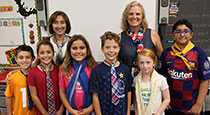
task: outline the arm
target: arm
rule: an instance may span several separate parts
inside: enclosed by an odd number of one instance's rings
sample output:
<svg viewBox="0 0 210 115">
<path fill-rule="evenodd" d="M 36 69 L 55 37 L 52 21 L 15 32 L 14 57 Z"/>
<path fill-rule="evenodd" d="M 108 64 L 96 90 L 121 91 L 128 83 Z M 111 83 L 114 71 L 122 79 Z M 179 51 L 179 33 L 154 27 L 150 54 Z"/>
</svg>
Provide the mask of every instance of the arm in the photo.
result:
<svg viewBox="0 0 210 115">
<path fill-rule="evenodd" d="M 32 98 L 33 101 L 36 106 L 43 115 L 48 115 L 47 109 L 46 111 L 40 100 L 37 94 L 37 90 L 36 87 L 32 86 L 29 86 L 30 91 Z"/>
<path fill-rule="evenodd" d="M 8 115 L 12 115 L 12 101 L 13 97 L 6 97 L 6 101 L 7 113 Z"/>
<path fill-rule="evenodd" d="M 192 114 L 200 114 L 202 107 L 202 105 L 204 101 L 208 90 L 209 84 L 209 80 L 202 80 L 200 84 L 198 95 L 196 102 L 192 107 L 190 111 L 188 111 Z"/>
<path fill-rule="evenodd" d="M 64 107 L 64 105 L 62 103 L 59 109 L 56 113 L 56 115 L 63 115 Z"/>
<path fill-rule="evenodd" d="M 158 34 L 155 30 L 151 30 L 151 35 L 152 41 L 154 44 L 155 45 L 157 54 L 160 59 L 161 54 L 163 51 L 162 43 L 161 42 L 160 38 Z"/>
<path fill-rule="evenodd" d="M 128 100 L 127 111 L 127 115 L 130 115 L 131 105 L 131 92 L 132 91 L 128 92 Z"/>
<path fill-rule="evenodd" d="M 93 98 L 92 96 L 93 100 L 93 106 L 95 110 L 96 114 L 97 115 L 102 115 L 101 111 L 100 102 L 98 97 L 98 93 L 93 93 Z"/>
<path fill-rule="evenodd" d="M 59 92 L 61 100 L 63 104 L 70 114 L 77 115 L 81 114 L 80 113 L 80 111 L 73 109 L 70 104 L 66 96 L 66 89 L 61 87 L 59 87 Z"/>
<path fill-rule="evenodd" d="M 168 88 L 166 89 L 161 91 L 162 95 L 163 101 L 160 107 L 156 113 L 154 114 L 157 115 L 161 115 L 168 105 L 169 105 L 170 99 L 169 89 Z"/>
</svg>

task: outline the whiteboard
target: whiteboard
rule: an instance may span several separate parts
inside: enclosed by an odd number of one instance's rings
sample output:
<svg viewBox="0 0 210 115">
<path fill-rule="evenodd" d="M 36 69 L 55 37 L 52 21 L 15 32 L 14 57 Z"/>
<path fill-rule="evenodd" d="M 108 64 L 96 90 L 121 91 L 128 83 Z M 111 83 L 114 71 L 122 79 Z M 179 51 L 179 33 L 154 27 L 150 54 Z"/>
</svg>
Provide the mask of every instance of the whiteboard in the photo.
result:
<svg viewBox="0 0 210 115">
<path fill-rule="evenodd" d="M 87 39 L 90 45 L 93 55 L 97 62 L 98 61 L 102 61 L 104 60 L 104 56 L 101 50 L 101 46 L 100 37 L 102 35 L 107 31 L 111 31 L 116 33 L 120 33 L 121 31 L 120 27 L 121 21 L 122 13 L 127 4 L 133 0 L 48 0 L 48 5 L 47 3 L 48 8 L 49 16 L 56 10 L 63 11 L 69 16 L 71 23 L 72 30 L 71 30 L 70 34 L 71 36 L 75 34 L 80 34 L 84 35 Z M 149 24 L 149 28 L 156 29 L 157 27 L 157 19 L 158 21 L 157 14 L 157 2 L 159 1 L 153 0 L 139 0 L 139 2 L 143 5 L 146 12 L 146 18 Z"/>
</svg>

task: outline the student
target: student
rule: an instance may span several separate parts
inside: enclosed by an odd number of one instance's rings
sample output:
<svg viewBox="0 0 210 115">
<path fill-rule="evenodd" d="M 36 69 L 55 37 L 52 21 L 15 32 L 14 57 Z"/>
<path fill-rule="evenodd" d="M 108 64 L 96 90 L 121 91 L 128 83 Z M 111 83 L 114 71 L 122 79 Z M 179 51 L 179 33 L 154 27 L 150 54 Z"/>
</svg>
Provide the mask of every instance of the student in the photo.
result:
<svg viewBox="0 0 210 115">
<path fill-rule="evenodd" d="M 59 81 L 60 91 L 59 91 L 61 99 L 63 103 L 66 108 L 67 112 L 68 115 L 89 115 L 93 110 L 92 101 L 92 97 L 90 93 L 88 91 L 90 75 L 92 70 L 96 65 L 97 64 L 92 55 L 90 47 L 88 42 L 83 35 L 74 35 L 69 41 L 67 45 L 67 48 L 64 60 L 64 62 L 60 68 L 59 75 Z"/>
<path fill-rule="evenodd" d="M 30 97 L 27 96 L 30 95 L 30 93 L 26 82 L 29 70 L 30 70 L 32 63 L 32 62 L 35 58 L 33 51 L 31 47 L 26 45 L 20 45 L 16 50 L 16 58 L 15 58 L 18 63 L 20 67 L 20 69 L 18 70 L 9 77 L 10 81 L 9 84 L 8 84 L 5 92 L 7 109 L 7 114 L 10 115 L 14 114 L 15 115 L 34 115 L 36 114 L 36 110 L 34 106 Z M 30 104 L 30 108 L 29 106 Z"/>
<path fill-rule="evenodd" d="M 101 49 L 105 56 L 105 61 L 101 63 L 101 64 L 94 68 L 91 74 L 90 86 L 89 87 L 89 92 L 91 92 L 93 96 L 93 104 L 95 111 L 97 115 L 129 115 L 130 113 L 131 97 L 131 91 L 132 79 L 131 75 L 130 70 L 127 66 L 119 62 L 117 59 L 120 48 L 120 44 L 119 37 L 117 34 L 110 32 L 105 32 L 103 36 L 101 36 Z"/>
<path fill-rule="evenodd" d="M 202 107 L 202 105 L 205 99 L 208 89 L 209 85 L 210 73 L 210 68 L 209 70 L 210 65 L 206 55 L 202 49 L 196 46 L 192 43 L 190 39 L 192 38 L 193 34 L 192 24 L 188 21 L 184 19 L 180 20 L 178 20 L 173 26 L 173 38 L 175 42 L 171 47 L 164 50 L 161 56 L 162 68 L 160 72 L 161 74 L 166 75 L 169 86 L 170 93 L 171 97 L 171 102 L 169 106 L 168 105 L 169 110 L 165 112 L 167 113 L 165 114 L 172 115 L 196 114 L 200 114 Z"/>
<path fill-rule="evenodd" d="M 32 99 L 38 110 L 37 109 L 37 114 L 40 115 L 48 115 L 46 114 L 53 115 L 61 115 L 63 112 L 63 108 L 60 103 L 58 87 L 59 80 L 58 75 L 58 70 L 59 72 L 58 66 L 52 64 L 54 53 L 53 47 L 49 40 L 43 40 L 39 42 L 37 48 L 37 53 L 38 65 L 30 70 L 29 73 L 28 78 L 28 82 L 32 98 Z"/>
<path fill-rule="evenodd" d="M 134 88 L 135 86 L 134 94 L 135 92 L 134 99 L 134 106 L 135 114 L 138 115 L 152 115 L 152 114 L 156 115 L 160 115 L 162 114 L 169 103 L 170 102 L 170 98 L 168 86 L 167 82 L 165 77 L 161 75 L 156 72 L 155 67 L 157 63 L 157 58 L 153 51 L 149 49 L 145 48 L 137 54 L 137 63 L 138 67 L 140 70 L 139 74 L 134 78 Z"/>
</svg>

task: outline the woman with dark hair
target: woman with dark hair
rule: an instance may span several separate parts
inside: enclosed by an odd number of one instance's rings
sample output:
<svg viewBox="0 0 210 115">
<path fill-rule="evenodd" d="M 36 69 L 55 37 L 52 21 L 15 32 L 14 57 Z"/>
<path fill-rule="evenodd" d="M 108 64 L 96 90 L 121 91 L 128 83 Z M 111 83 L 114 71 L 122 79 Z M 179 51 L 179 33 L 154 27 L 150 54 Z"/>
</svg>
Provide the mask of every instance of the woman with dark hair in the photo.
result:
<svg viewBox="0 0 210 115">
<path fill-rule="evenodd" d="M 53 60 L 56 65 L 61 65 L 63 61 L 66 49 L 66 48 L 68 41 L 71 38 L 67 35 L 69 34 L 71 30 L 71 26 L 70 21 L 68 17 L 64 12 L 60 11 L 55 11 L 50 17 L 49 19 L 48 26 L 50 34 L 52 35 L 49 39 L 53 46 L 55 52 Z"/>
</svg>

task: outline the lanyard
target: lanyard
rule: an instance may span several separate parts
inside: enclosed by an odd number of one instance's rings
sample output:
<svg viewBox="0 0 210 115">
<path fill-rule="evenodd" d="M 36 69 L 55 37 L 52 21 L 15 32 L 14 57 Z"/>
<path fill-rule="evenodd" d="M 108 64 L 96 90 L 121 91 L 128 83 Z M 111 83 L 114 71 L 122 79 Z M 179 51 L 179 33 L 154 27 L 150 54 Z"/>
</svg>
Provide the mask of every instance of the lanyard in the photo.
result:
<svg viewBox="0 0 210 115">
<path fill-rule="evenodd" d="M 27 78 L 28 75 L 27 74 L 23 74 L 25 73 L 20 69 L 21 73 Z"/>
<path fill-rule="evenodd" d="M 137 60 L 136 59 L 136 52 L 134 47 L 132 38 L 130 36 L 128 37 L 131 38 L 130 41 L 132 49 L 133 55 L 133 61 Z"/>
</svg>

